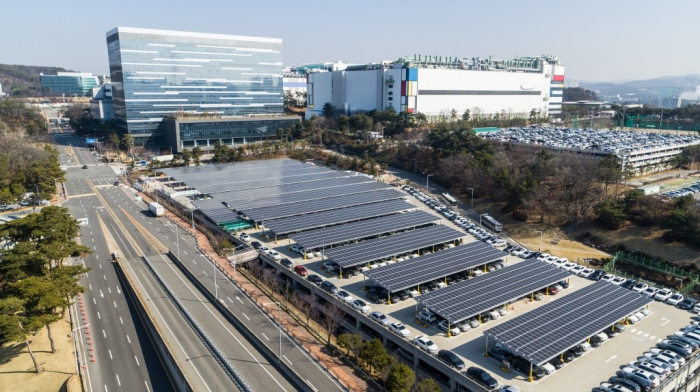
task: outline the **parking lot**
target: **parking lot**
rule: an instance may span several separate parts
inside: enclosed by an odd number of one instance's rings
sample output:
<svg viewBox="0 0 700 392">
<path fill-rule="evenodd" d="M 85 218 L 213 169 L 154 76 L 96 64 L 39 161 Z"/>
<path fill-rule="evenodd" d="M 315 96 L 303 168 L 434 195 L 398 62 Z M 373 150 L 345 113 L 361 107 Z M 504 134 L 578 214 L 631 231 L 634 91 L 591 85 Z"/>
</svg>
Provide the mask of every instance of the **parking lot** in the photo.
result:
<svg viewBox="0 0 700 392">
<path fill-rule="evenodd" d="M 494 321 L 484 321 L 482 325 L 449 338 L 435 323 L 423 326 L 413 320 L 422 307 L 413 297 L 402 301 L 397 298 L 391 299 L 391 303 L 373 303 L 367 299 L 366 286 L 371 283 L 363 274 L 342 278 L 322 267 L 328 256 L 332 259 L 334 250 L 344 247 L 328 248 L 320 255 L 307 259 L 291 249 L 295 242 L 288 238 L 275 238 L 270 228 L 263 227 L 263 222 L 259 222 L 258 228 L 244 230 L 250 237 L 249 242 L 257 242 L 270 249 L 279 253 L 279 258 L 289 259 L 293 264 L 288 267 L 303 265 L 311 275 L 318 275 L 354 298 L 364 300 L 372 310 L 381 312 L 392 320 L 402 322 L 411 333 L 405 340 L 412 341 L 416 336 L 426 335 L 441 349 L 451 350 L 464 360 L 467 366 L 478 366 L 490 372 L 501 385 L 517 385 L 522 391 L 547 390 L 589 390 L 614 375 L 616 370 L 639 356 L 662 339 L 688 324 L 691 314 L 659 302 L 652 302 L 649 307 L 650 315 L 635 325 L 629 325 L 626 331 L 586 353 L 552 374 L 532 382 L 527 382 L 527 376 L 515 372 L 507 373 L 499 369 L 499 363 L 483 356 L 487 346 L 484 331 L 564 297 L 576 295 L 576 291 L 595 283 L 591 280 L 571 275 L 568 281 L 570 287 L 554 295 L 546 295 L 539 301 L 528 295 L 507 303 L 507 314 Z M 406 200 L 416 210 L 420 210 L 439 217 L 442 225 L 463 233 L 462 244 L 474 243 L 476 238 L 457 225 L 414 197 L 407 195 Z M 506 270 L 524 261 L 520 258 L 503 253 L 503 260 L 508 266 Z M 438 254 L 449 251 L 437 249 L 424 249 L 416 260 L 421 260 L 428 253 Z M 491 338 L 488 347 L 493 347 L 496 342 Z M 386 268 L 377 266 L 376 272 Z M 264 214 L 264 208 L 256 213 Z M 447 289 L 438 289 L 435 294 Z M 262 237 L 263 230 L 268 237 Z M 578 380 L 574 385 L 570 380 Z M 462 282 L 475 282 L 476 279 Z M 551 325 L 552 330 L 558 325 Z"/>
</svg>

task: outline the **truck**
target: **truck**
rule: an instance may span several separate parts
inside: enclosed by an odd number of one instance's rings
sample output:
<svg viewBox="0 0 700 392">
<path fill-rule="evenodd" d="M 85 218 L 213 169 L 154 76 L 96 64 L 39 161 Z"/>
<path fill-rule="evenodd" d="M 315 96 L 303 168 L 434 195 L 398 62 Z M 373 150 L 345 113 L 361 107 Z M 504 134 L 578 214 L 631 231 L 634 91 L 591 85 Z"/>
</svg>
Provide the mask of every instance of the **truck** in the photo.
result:
<svg viewBox="0 0 700 392">
<path fill-rule="evenodd" d="M 155 215 L 157 217 L 161 217 L 164 213 L 164 208 L 159 204 L 155 202 L 151 202 L 150 204 L 149 202 L 149 211 Z"/>
</svg>

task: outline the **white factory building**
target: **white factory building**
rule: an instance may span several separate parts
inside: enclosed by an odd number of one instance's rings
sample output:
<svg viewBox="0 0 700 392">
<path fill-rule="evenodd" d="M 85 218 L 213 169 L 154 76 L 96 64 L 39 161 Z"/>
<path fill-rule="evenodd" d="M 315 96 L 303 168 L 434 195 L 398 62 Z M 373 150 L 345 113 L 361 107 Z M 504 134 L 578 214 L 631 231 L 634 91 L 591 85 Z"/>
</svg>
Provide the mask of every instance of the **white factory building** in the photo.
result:
<svg viewBox="0 0 700 392">
<path fill-rule="evenodd" d="M 468 108 L 472 114 L 491 115 L 504 112 L 514 116 L 528 116 L 533 109 L 544 115 L 555 115 L 560 113 L 564 83 L 564 67 L 557 56 L 545 56 L 518 58 L 511 60 L 500 60 L 476 58 L 468 59 L 431 56 L 415 56 L 411 58 L 403 57 L 396 61 L 387 61 L 363 65 L 350 65 L 342 69 L 310 69 L 307 74 L 308 92 L 307 118 L 313 115 L 321 115 L 324 103 L 330 103 L 337 109 L 349 114 L 366 111 L 392 108 L 399 112 L 419 112 L 431 117 L 444 116 L 454 109 L 461 115 Z"/>
</svg>

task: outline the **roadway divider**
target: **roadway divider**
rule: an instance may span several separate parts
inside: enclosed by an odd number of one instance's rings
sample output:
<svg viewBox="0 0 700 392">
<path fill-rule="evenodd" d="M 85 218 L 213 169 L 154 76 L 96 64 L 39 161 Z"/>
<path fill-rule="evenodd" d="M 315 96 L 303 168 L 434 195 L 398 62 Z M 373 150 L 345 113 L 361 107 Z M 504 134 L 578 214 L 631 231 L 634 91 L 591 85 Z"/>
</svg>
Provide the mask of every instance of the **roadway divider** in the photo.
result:
<svg viewBox="0 0 700 392">
<path fill-rule="evenodd" d="M 155 320 L 146 306 L 146 302 L 141 296 L 131 279 L 125 271 L 120 259 L 114 262 L 116 266 L 115 270 L 126 294 L 134 305 L 137 314 L 157 352 L 160 359 L 169 375 L 169 378 L 178 391 L 189 392 L 193 391 L 190 381 L 182 371 L 180 366 L 174 356 L 170 347 L 160 331 Z"/>
<path fill-rule="evenodd" d="M 270 364 L 278 363 L 278 355 L 269 347 L 262 342 L 257 335 L 244 324 L 221 302 L 216 299 L 214 293 L 201 282 L 189 269 L 184 263 L 183 264 L 171 250 L 168 255 L 171 259 L 187 277 L 228 320 L 254 345 L 259 352 L 263 353 L 268 360 Z M 276 367 L 292 380 L 299 390 L 313 392 L 315 392 L 302 377 L 295 372 L 288 364 L 283 361 Z M 285 336 L 296 345 L 296 341 L 289 336 L 283 329 Z M 224 272 L 220 270 L 224 277 L 228 278 Z M 212 261 L 218 270 L 218 265 Z M 326 369 L 322 366 L 321 369 Z"/>
<path fill-rule="evenodd" d="M 170 299 L 175 305 L 178 310 L 183 316 L 185 320 L 190 326 L 211 353 L 240 391 L 247 392 L 252 392 L 253 390 L 226 357 L 208 336 L 194 318 L 175 295 L 164 281 L 155 270 L 147 256 L 143 255 L 141 258 L 158 283 L 164 290 Z"/>
</svg>

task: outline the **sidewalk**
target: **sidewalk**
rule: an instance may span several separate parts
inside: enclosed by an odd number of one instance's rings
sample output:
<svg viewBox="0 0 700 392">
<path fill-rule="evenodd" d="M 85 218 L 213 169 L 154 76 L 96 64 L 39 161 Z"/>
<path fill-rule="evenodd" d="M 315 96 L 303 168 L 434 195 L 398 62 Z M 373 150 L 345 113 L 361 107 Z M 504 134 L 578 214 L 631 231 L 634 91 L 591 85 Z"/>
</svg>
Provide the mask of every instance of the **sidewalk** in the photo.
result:
<svg viewBox="0 0 700 392">
<path fill-rule="evenodd" d="M 310 355 L 320 363 L 344 386 L 351 391 L 366 391 L 370 390 L 367 382 L 355 375 L 352 368 L 343 364 L 341 360 L 327 354 L 325 344 L 318 341 L 301 325 L 296 322 L 288 313 L 282 313 L 282 326 L 304 349 Z M 241 273 L 236 273 L 237 286 L 251 298 L 262 309 L 273 319 L 277 319 L 277 306 L 273 305 L 266 306 L 262 304 L 273 302 L 279 298 L 271 299 L 265 295 Z M 218 265 L 219 269 L 233 281 L 233 269 L 228 260 L 216 254 L 207 237 L 196 229 L 196 241 L 200 250 Z M 169 210 L 164 209 L 165 216 L 189 233 L 193 233 L 191 223 L 184 221 Z M 146 194 L 138 193 L 146 202 L 152 201 Z"/>
</svg>

